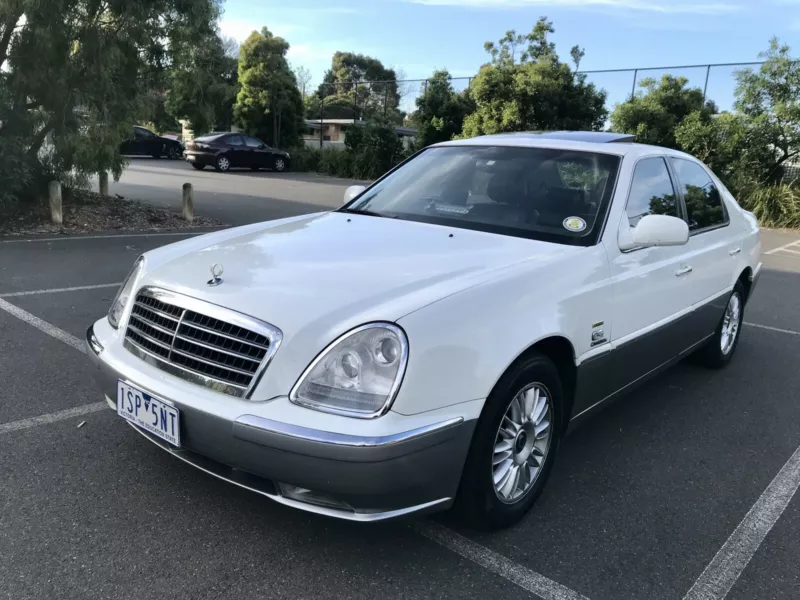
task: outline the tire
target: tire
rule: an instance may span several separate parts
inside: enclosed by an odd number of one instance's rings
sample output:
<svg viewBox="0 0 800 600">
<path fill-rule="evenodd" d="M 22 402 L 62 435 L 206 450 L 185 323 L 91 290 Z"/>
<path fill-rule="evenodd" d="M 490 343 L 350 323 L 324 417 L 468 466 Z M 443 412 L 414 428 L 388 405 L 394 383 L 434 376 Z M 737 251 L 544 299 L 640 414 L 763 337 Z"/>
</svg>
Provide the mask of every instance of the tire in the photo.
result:
<svg viewBox="0 0 800 600">
<path fill-rule="evenodd" d="M 696 353 L 696 362 L 710 368 L 718 369 L 727 366 L 732 359 L 738 345 L 742 327 L 745 302 L 745 291 L 741 282 L 737 282 L 728 300 L 725 311 L 722 316 L 714 334 L 707 344 Z"/>
<path fill-rule="evenodd" d="M 204 166 L 206 165 L 195 162 L 192 162 L 190 163 L 193 168 L 197 170 L 202 170 L 206 167 Z"/>
<path fill-rule="evenodd" d="M 227 156 L 223 155 L 216 158 L 215 169 L 220 172 L 225 172 L 229 171 L 231 166 L 230 160 Z"/>
<path fill-rule="evenodd" d="M 183 151 L 179 148 L 175 146 L 169 148 L 168 153 L 168 158 L 171 160 L 177 160 L 182 157 Z"/>
<path fill-rule="evenodd" d="M 286 160 L 283 158 L 278 157 L 275 161 L 274 166 L 274 170 L 277 172 L 282 172 L 286 170 Z"/>
<path fill-rule="evenodd" d="M 557 367 L 551 360 L 542 354 L 535 353 L 517 362 L 504 374 L 488 398 L 475 431 L 463 473 L 456 505 L 469 525 L 481 529 L 496 529 L 510 526 L 518 522 L 530 509 L 543 490 L 552 468 L 563 428 L 564 416 L 564 394 Z M 511 420 L 525 422 L 525 416 L 518 411 L 527 404 L 532 407 L 532 417 L 519 429 Z M 546 431 L 549 435 L 537 444 L 537 436 L 542 436 Z M 526 475 L 533 475 L 532 481 L 523 481 Z M 550 422 L 546 429 L 541 429 L 545 422 Z M 529 465 L 537 471 L 525 470 Z M 519 480 L 512 471 L 516 468 Z M 522 404 L 516 404 L 521 396 Z"/>
</svg>

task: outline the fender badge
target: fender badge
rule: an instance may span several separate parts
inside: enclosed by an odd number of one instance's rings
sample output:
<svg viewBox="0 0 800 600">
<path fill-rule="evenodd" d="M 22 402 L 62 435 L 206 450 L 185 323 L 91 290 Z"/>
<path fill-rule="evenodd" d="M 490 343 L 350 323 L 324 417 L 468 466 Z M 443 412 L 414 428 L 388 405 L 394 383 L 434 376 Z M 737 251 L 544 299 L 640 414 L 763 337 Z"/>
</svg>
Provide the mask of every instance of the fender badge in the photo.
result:
<svg viewBox="0 0 800 600">
<path fill-rule="evenodd" d="M 207 285 L 213 287 L 220 285 L 224 281 L 221 277 L 224 271 L 222 264 L 213 264 L 210 269 L 212 275 L 212 279 L 207 282 Z"/>
</svg>

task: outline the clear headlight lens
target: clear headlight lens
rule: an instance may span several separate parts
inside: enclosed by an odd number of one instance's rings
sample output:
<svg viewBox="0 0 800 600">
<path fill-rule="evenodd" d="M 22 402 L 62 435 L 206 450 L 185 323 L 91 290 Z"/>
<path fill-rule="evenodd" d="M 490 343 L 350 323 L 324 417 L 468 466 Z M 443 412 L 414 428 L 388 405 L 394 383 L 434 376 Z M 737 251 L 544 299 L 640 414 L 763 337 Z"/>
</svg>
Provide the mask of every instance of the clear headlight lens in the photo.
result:
<svg viewBox="0 0 800 600">
<path fill-rule="evenodd" d="M 114 329 L 118 328 L 124 311 L 134 290 L 137 281 L 143 269 L 144 263 L 144 258 L 140 257 L 134 265 L 131 271 L 123 283 L 114 300 L 108 314 L 108 321 Z"/>
<path fill-rule="evenodd" d="M 352 417 L 369 418 L 384 414 L 390 407 L 398 390 L 405 371 L 408 355 L 408 345 L 406 335 L 398 326 L 386 323 L 376 323 L 362 326 L 344 335 L 325 349 L 303 374 L 290 394 L 291 401 L 314 409 Z"/>
</svg>

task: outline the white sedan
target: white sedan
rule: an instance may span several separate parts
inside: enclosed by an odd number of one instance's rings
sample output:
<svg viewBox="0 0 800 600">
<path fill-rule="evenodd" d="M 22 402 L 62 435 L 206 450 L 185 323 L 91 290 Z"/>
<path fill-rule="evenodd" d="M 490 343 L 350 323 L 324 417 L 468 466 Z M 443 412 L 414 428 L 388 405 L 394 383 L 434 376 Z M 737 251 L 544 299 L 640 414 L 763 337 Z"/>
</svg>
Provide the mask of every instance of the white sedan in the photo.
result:
<svg viewBox="0 0 800 600">
<path fill-rule="evenodd" d="M 715 175 L 693 157 L 668 149 L 630 143 L 629 137 L 605 133 L 564 132 L 545 134 L 507 134 L 441 144 L 425 149 L 369 187 L 349 188 L 342 209 L 224 230 L 163 247 L 140 256 L 107 315 L 87 330 L 87 346 L 107 403 L 138 432 L 173 455 L 213 475 L 296 508 L 350 520 L 373 521 L 445 509 L 457 502 L 474 524 L 495 528 L 515 523 L 531 508 L 549 476 L 560 442 L 572 424 L 689 354 L 711 367 L 724 367 L 733 357 L 740 337 L 743 314 L 761 269 L 759 227 L 753 215 L 743 210 Z"/>
</svg>

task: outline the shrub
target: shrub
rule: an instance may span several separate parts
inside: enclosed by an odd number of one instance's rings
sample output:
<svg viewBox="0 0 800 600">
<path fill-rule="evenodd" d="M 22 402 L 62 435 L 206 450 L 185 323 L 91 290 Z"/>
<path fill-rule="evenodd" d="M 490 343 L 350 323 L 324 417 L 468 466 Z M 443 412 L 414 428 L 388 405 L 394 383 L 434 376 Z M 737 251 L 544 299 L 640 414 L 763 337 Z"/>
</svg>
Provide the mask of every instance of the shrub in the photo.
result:
<svg viewBox="0 0 800 600">
<path fill-rule="evenodd" d="M 800 227 L 800 189 L 787 184 L 779 184 L 781 185 L 756 187 L 748 194 L 739 199 L 743 207 L 753 212 L 762 226 L 782 228 Z"/>
</svg>

